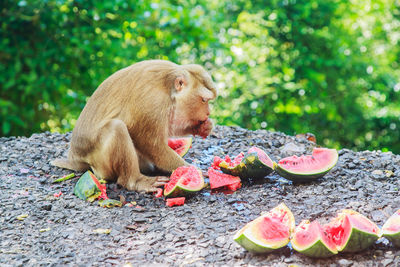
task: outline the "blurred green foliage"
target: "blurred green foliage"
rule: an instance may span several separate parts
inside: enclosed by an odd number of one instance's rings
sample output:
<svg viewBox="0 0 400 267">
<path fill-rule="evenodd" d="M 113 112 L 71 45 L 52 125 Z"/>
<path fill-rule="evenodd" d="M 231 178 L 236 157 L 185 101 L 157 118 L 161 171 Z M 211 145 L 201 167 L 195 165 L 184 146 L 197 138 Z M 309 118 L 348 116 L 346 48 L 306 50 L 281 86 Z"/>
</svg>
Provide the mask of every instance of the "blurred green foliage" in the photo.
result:
<svg viewBox="0 0 400 267">
<path fill-rule="evenodd" d="M 226 0 L 184 0 L 166 1 L 130 0 L 77 1 L 53 0 L 2 0 L 0 7 L 0 135 L 27 135 L 44 130 L 61 131 L 71 130 L 87 98 L 105 78 L 117 70 L 138 61 L 152 58 L 167 59 L 181 64 L 198 63 L 209 69 L 217 84 L 221 96 L 214 103 L 213 116 L 219 124 L 238 125 L 251 129 L 263 128 L 292 134 L 310 132 L 315 134 L 319 143 L 324 146 L 345 147 L 361 150 L 372 149 L 390 150 L 400 154 L 400 0 L 351 1 L 339 0 L 272 0 L 268 1 Z"/>
</svg>

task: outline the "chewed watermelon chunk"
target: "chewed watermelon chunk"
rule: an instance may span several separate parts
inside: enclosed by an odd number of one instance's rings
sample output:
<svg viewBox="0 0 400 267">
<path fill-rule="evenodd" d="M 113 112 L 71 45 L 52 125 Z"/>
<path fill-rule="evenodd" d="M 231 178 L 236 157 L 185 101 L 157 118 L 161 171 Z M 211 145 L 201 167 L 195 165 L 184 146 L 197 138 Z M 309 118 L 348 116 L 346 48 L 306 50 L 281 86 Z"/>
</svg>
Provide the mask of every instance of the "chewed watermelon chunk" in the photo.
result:
<svg viewBox="0 0 400 267">
<path fill-rule="evenodd" d="M 176 153 L 182 157 L 187 153 L 190 148 L 192 144 L 192 137 L 184 137 L 182 138 L 169 138 L 168 141 L 168 146 L 172 148 Z"/>
<path fill-rule="evenodd" d="M 166 201 L 166 206 L 172 207 L 173 206 L 179 206 L 184 205 L 185 199 L 185 197 L 179 197 L 175 198 L 168 198 Z"/>
<path fill-rule="evenodd" d="M 241 181 L 239 177 L 234 176 L 227 174 L 222 173 L 212 168 L 209 168 L 208 173 L 210 184 L 210 188 L 213 189 L 224 187 L 227 187 L 229 190 L 234 191 L 241 187 Z"/>
<path fill-rule="evenodd" d="M 74 188 L 74 194 L 83 200 L 87 200 L 91 202 L 98 198 L 103 199 L 108 199 L 108 197 L 106 191 L 106 185 L 100 183 L 98 179 L 96 177 L 91 171 L 86 171 L 80 178 L 76 184 Z"/>
</svg>

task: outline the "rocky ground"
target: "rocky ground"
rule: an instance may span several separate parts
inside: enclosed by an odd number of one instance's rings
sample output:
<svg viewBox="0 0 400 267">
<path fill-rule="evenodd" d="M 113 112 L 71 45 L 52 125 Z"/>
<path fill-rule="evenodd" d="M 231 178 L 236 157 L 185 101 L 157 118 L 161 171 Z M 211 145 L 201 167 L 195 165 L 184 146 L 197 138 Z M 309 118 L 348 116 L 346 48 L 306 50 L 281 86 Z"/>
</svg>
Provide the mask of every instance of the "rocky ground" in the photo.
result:
<svg viewBox="0 0 400 267">
<path fill-rule="evenodd" d="M 114 184 L 107 184 L 108 196 L 118 199 L 121 194 L 128 201 L 136 202 L 134 206 L 108 209 L 99 207 L 97 203 L 83 202 L 72 193 L 77 178 L 65 182 L 53 184 L 53 180 L 71 172 L 49 165 L 52 159 L 66 155 L 70 134 L 35 134 L 28 138 L 0 138 L 0 266 L 61 266 L 65 265 L 94 266 L 105 266 L 129 264 L 133 266 L 153 265 L 180 266 L 287 266 L 291 265 L 306 266 L 400 266 L 400 252 L 384 239 L 379 240 L 373 247 L 361 253 L 343 254 L 327 259 L 311 259 L 294 252 L 288 247 L 266 255 L 252 255 L 232 241 L 233 234 L 246 223 L 283 201 L 294 213 L 297 223 L 302 219 L 331 218 L 342 208 L 351 208 L 367 216 L 381 226 L 390 215 L 400 207 L 400 156 L 391 153 L 371 152 L 354 152 L 346 149 L 340 150 L 338 163 L 334 169 L 320 180 L 305 184 L 294 184 L 274 174 L 257 183 L 246 183 L 234 194 L 210 193 L 210 189 L 205 189 L 188 200 L 184 206 L 166 208 L 164 200 L 151 195 L 127 191 Z M 191 149 L 185 159 L 206 171 L 214 156 L 234 155 L 254 145 L 261 147 L 275 160 L 296 153 L 310 152 L 314 144 L 306 140 L 267 131 L 250 131 L 239 128 L 217 126 L 207 139 L 196 138 Z M 61 191 L 62 195 L 56 198 L 55 195 Z"/>
</svg>

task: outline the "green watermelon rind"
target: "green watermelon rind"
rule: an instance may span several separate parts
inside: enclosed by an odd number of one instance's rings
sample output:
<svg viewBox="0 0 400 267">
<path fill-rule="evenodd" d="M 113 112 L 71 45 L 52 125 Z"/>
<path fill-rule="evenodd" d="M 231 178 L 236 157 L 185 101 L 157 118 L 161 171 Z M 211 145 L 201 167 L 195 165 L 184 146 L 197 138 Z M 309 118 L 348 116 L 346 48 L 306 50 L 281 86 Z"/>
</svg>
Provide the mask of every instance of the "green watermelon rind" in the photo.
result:
<svg viewBox="0 0 400 267">
<path fill-rule="evenodd" d="M 179 182 L 173 187 L 169 193 L 166 193 L 165 188 L 164 191 L 164 196 L 166 197 L 170 197 L 187 196 L 199 191 L 203 189 L 205 186 L 204 178 L 200 170 L 198 170 L 200 176 L 201 182 L 200 182 L 198 187 L 187 187 L 183 185 Z"/>
<path fill-rule="evenodd" d="M 386 238 L 396 247 L 400 247 L 400 232 L 394 233 L 386 233 L 384 230 L 382 236 Z"/>
<path fill-rule="evenodd" d="M 400 222 L 400 209 L 399 209 L 388 219 L 382 227 L 382 236 L 386 238 L 396 247 L 400 247 L 400 229 L 398 231 L 396 228 L 400 228 L 398 227 L 394 227 L 397 230 L 389 230 L 393 226 L 399 226 Z"/>
<path fill-rule="evenodd" d="M 253 178 L 258 179 L 263 178 L 273 172 L 273 168 L 263 163 L 259 158 L 257 152 L 253 152 L 251 153 L 247 153 L 239 164 L 233 167 L 230 167 L 229 164 L 224 161 L 219 164 L 219 166 L 223 172 L 231 175 L 238 176 L 243 179 Z M 268 155 L 267 156 L 269 159 Z"/>
<path fill-rule="evenodd" d="M 312 244 L 305 248 L 301 248 L 300 246 L 296 244 L 295 240 L 291 241 L 292 248 L 298 252 L 307 256 L 315 258 L 325 258 L 333 256 L 339 253 L 337 252 L 339 251 L 333 251 L 327 246 L 326 246 L 324 242 L 319 238 Z"/>
<path fill-rule="evenodd" d="M 241 178 L 246 178 L 244 174 L 245 174 L 245 169 L 246 167 L 242 162 L 237 165 L 233 167 L 229 166 L 229 164 L 225 161 L 224 161 L 220 163 L 219 166 L 222 172 L 235 176 L 239 176 Z"/>
<path fill-rule="evenodd" d="M 303 173 L 293 172 L 286 169 L 278 163 L 274 162 L 274 166 L 273 169 L 281 176 L 289 180 L 296 182 L 307 182 L 315 180 L 322 177 L 330 171 L 337 163 L 339 157 L 337 151 L 336 152 L 336 156 L 334 160 L 330 165 L 329 165 L 317 172 L 311 173 Z"/>
<path fill-rule="evenodd" d="M 246 154 L 242 161 L 246 167 L 246 176 L 249 178 L 254 178 L 256 179 L 263 178 L 273 172 L 273 165 L 272 167 L 267 165 L 259 159 L 257 152 L 253 152 L 251 153 Z M 266 156 L 269 158 L 267 155 Z"/>
<path fill-rule="evenodd" d="M 101 195 L 101 191 L 93 180 L 90 174 L 94 175 L 91 171 L 87 171 L 81 176 L 75 185 L 74 190 L 74 194 L 79 198 L 83 200 L 87 200 L 91 202 L 92 202 L 98 197 Z"/>
<path fill-rule="evenodd" d="M 379 233 L 377 234 L 364 231 L 360 230 L 356 228 L 352 227 L 352 229 L 347 241 L 343 246 L 337 246 L 338 251 L 341 252 L 358 252 L 364 250 L 372 245 L 380 238 L 380 234 Z"/>
</svg>

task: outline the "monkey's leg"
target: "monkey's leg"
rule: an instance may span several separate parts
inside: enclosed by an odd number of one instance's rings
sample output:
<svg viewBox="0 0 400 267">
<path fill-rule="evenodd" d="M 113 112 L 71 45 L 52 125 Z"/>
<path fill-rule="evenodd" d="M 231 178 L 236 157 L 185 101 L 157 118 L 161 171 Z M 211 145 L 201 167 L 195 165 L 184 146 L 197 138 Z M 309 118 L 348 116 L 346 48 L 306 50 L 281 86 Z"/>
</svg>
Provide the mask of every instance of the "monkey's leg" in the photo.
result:
<svg viewBox="0 0 400 267">
<path fill-rule="evenodd" d="M 121 120 L 114 119 L 109 122 L 101 129 L 97 148 L 91 160 L 90 160 L 93 171 L 101 177 L 106 178 L 117 177 L 117 183 L 123 186 L 129 190 L 143 191 L 150 192 L 157 191 L 157 187 L 165 184 L 169 179 L 166 177 L 151 177 L 143 175 L 140 171 L 139 162 L 139 158 L 131 139 L 126 126 Z"/>
</svg>

